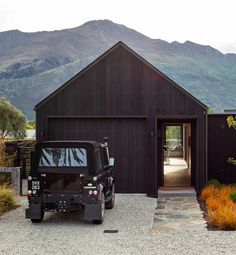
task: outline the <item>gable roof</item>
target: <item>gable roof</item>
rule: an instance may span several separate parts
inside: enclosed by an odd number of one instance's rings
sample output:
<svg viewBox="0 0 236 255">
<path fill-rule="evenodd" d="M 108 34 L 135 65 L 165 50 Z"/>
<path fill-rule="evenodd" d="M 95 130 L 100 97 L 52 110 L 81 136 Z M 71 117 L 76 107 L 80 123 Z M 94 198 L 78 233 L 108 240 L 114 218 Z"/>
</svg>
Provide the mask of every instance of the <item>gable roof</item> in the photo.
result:
<svg viewBox="0 0 236 255">
<path fill-rule="evenodd" d="M 171 84 L 187 96 L 194 101 L 203 108 L 207 110 L 209 108 L 208 107 L 195 97 L 192 95 L 182 87 L 175 82 L 158 69 L 145 59 L 121 41 L 119 41 L 119 42 L 109 49 L 96 59 L 83 69 L 77 74 L 66 82 L 45 98 L 41 101 L 35 106 L 34 110 L 36 110 L 45 103 L 62 90 L 66 87 L 72 82 L 81 76 L 95 65 L 100 61 L 103 59 L 113 51 L 119 47 L 123 47 L 137 58 L 143 62 L 162 77 L 169 81 Z"/>
</svg>

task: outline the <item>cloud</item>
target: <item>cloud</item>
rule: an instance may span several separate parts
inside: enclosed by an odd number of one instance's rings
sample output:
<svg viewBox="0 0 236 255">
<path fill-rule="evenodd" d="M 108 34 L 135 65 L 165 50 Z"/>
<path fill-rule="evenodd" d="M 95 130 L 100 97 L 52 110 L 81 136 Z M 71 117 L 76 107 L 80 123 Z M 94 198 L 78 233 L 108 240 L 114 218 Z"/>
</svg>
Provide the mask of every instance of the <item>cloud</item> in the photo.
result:
<svg viewBox="0 0 236 255">
<path fill-rule="evenodd" d="M 229 43 L 220 43 L 213 46 L 219 49 L 224 53 L 236 53 L 236 40 L 235 42 Z"/>
</svg>

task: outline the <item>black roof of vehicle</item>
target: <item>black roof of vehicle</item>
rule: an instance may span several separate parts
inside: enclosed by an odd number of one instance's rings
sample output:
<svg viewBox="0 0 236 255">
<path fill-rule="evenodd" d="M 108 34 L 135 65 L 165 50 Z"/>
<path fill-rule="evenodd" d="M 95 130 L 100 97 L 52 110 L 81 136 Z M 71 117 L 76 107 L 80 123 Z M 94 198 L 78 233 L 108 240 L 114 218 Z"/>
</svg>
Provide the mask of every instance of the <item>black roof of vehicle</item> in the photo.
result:
<svg viewBox="0 0 236 255">
<path fill-rule="evenodd" d="M 74 140 L 62 140 L 58 141 L 50 141 L 38 142 L 37 145 L 41 147 L 50 145 L 51 146 L 56 146 L 60 145 L 67 146 L 71 144 L 78 144 L 84 146 L 92 146 L 98 148 L 100 148 L 101 144 L 95 141 L 90 141 Z"/>
</svg>

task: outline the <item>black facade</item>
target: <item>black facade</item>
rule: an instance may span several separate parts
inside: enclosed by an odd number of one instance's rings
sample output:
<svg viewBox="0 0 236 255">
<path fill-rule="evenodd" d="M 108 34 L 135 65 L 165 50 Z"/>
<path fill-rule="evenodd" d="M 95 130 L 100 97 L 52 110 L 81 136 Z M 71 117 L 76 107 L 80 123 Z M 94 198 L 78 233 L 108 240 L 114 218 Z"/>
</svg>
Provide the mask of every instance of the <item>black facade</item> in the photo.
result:
<svg viewBox="0 0 236 255">
<path fill-rule="evenodd" d="M 232 183 L 236 183 L 236 166 L 228 162 L 228 158 L 232 157 L 236 158 L 236 132 L 233 128 L 229 128 L 227 124 L 227 117 L 234 114 L 227 113 L 229 114 L 209 114 L 208 121 L 208 179 L 216 179 L 223 183 L 227 184 Z"/>
<path fill-rule="evenodd" d="M 36 135 L 37 141 L 56 140 L 93 140 L 102 141 L 103 136 L 108 136 L 110 140 L 111 155 L 115 157 L 115 171 L 117 192 L 146 193 L 150 196 L 156 196 L 158 187 L 162 185 L 162 178 L 163 158 L 162 151 L 163 143 L 161 134 L 165 123 L 190 123 L 192 128 L 192 141 L 194 145 L 192 149 L 193 168 L 192 173 L 192 184 L 198 191 L 205 185 L 207 178 L 207 107 L 158 70 L 123 43 L 119 42 L 78 74 L 41 102 L 35 107 L 37 127 Z"/>
</svg>

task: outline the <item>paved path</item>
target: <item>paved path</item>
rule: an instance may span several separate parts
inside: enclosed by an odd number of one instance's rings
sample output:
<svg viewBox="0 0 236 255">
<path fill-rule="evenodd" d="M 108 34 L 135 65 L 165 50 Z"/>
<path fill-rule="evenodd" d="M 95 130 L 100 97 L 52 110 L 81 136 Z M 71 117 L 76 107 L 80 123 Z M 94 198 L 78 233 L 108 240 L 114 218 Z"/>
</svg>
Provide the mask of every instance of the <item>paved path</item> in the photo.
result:
<svg viewBox="0 0 236 255">
<path fill-rule="evenodd" d="M 187 229 L 195 230 L 193 229 L 204 230 L 206 227 L 206 222 L 203 218 L 203 214 L 201 210 L 197 201 L 196 197 L 171 197 L 167 198 L 157 198 L 157 206 L 155 209 L 153 224 L 152 231 L 172 231 L 181 229 L 184 230 L 189 230 Z"/>
</svg>

